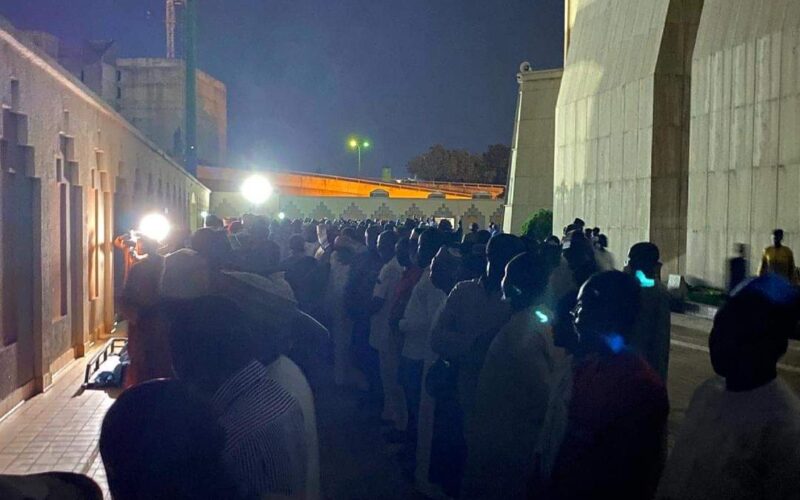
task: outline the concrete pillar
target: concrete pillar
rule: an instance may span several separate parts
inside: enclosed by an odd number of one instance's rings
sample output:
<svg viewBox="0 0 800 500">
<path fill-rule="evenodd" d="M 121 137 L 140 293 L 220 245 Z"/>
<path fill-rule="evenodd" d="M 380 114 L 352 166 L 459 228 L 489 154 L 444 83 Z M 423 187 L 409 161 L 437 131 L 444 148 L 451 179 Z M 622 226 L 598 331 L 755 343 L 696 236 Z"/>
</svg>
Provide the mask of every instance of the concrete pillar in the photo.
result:
<svg viewBox="0 0 800 500">
<path fill-rule="evenodd" d="M 578 6 L 581 0 L 564 0 L 565 8 L 564 19 L 565 23 L 564 30 L 564 57 L 566 60 L 566 55 L 569 49 L 572 30 L 574 25 Z"/>
<path fill-rule="evenodd" d="M 635 242 L 650 240 L 661 248 L 666 273 L 681 273 L 684 267 L 688 157 L 688 122 L 689 64 L 703 0 L 585 0 L 577 3 L 557 106 L 554 193 L 554 226 L 559 229 L 578 217 L 607 233 L 612 252 L 622 257 Z"/>
<path fill-rule="evenodd" d="M 512 147 L 507 200 L 504 221 L 504 232 L 519 234 L 523 224 L 533 213 L 542 208 L 552 210 L 553 200 L 553 160 L 555 133 L 555 110 L 562 73 L 561 69 L 533 71 L 527 63 L 523 63 L 521 71 L 517 76 L 519 90 Z"/>
</svg>

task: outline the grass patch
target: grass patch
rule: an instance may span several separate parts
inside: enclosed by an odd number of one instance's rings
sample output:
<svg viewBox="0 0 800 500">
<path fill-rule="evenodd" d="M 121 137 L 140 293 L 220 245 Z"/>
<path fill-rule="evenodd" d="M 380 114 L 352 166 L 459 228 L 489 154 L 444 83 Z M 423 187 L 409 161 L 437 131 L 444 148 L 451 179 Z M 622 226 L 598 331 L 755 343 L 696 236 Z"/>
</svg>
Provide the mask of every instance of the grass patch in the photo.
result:
<svg viewBox="0 0 800 500">
<path fill-rule="evenodd" d="M 689 301 L 716 307 L 720 307 L 725 302 L 727 295 L 723 290 L 706 287 L 690 287 L 687 297 Z"/>
</svg>

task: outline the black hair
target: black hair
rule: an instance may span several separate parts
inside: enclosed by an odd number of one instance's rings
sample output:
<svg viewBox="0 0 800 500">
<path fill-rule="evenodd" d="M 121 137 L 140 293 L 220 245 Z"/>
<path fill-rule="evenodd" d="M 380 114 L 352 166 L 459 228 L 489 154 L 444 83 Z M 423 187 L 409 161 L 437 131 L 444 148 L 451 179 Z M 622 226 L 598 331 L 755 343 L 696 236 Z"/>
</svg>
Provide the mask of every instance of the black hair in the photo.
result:
<svg viewBox="0 0 800 500">
<path fill-rule="evenodd" d="M 353 241 L 358 242 L 359 240 L 357 236 L 356 230 L 352 227 L 344 227 L 341 232 L 341 236 L 345 237 Z"/>
<path fill-rule="evenodd" d="M 192 235 L 190 244 L 192 249 L 205 258 L 212 268 L 218 268 L 229 264 L 232 258 L 232 250 L 228 238 L 224 232 L 208 228 L 200 228 Z"/>
<path fill-rule="evenodd" d="M 292 251 L 301 253 L 305 251 L 305 245 L 306 241 L 302 235 L 296 234 L 290 237 L 289 242 L 289 247 Z"/>
<path fill-rule="evenodd" d="M 410 248 L 411 244 L 408 237 L 400 237 L 395 246 L 395 252 L 399 263 L 402 267 L 407 268 L 411 267 L 412 264 L 410 254 Z"/>
<path fill-rule="evenodd" d="M 109 487 L 114 498 L 119 500 L 160 499 L 190 500 L 197 499 L 238 498 L 234 484 L 228 478 L 222 459 L 225 442 L 225 435 L 210 405 L 202 398 L 190 390 L 187 385 L 175 380 L 154 380 L 130 388 L 121 394 L 105 415 L 101 429 L 99 447 L 107 475 Z"/>
<path fill-rule="evenodd" d="M 371 225 L 364 230 L 365 240 L 368 246 L 377 245 L 377 240 L 381 232 L 382 232 L 380 227 L 376 225 Z"/>
<path fill-rule="evenodd" d="M 169 343 L 174 369 L 178 377 L 207 394 L 213 394 L 224 381 L 256 359 L 258 350 L 252 331 L 252 325 L 243 311 L 236 303 L 226 298 L 214 296 L 205 296 L 188 300 L 176 301 L 170 305 L 168 315 L 170 322 Z"/>
<path fill-rule="evenodd" d="M 579 292 L 579 301 L 581 305 L 581 311 L 576 324 L 582 337 L 587 334 L 618 334 L 628 341 L 638 314 L 640 301 L 640 284 L 635 278 L 628 274 L 618 271 L 606 271 L 595 274 L 588 279 Z"/>
<path fill-rule="evenodd" d="M 777 362 L 785 353 L 788 347 L 788 339 L 794 333 L 800 318 L 800 294 L 785 278 L 772 274 L 747 280 L 737 287 L 730 298 L 717 313 L 709 340 L 712 364 L 718 374 L 725 377 L 743 377 L 752 376 L 753 372 L 774 370 Z"/>
<path fill-rule="evenodd" d="M 660 259 L 660 252 L 658 247 L 654 244 L 650 242 L 640 242 L 633 245 L 629 251 L 629 265 L 634 270 L 641 270 L 649 273 L 658 263 Z"/>
<path fill-rule="evenodd" d="M 440 247 L 444 244 L 445 238 L 441 231 L 437 228 L 427 228 L 420 234 L 419 241 L 418 264 L 422 268 L 429 266 L 432 260 L 438 251 Z"/>
<path fill-rule="evenodd" d="M 475 243 L 478 244 L 484 244 L 484 245 L 488 244 L 488 243 L 492 236 L 490 232 L 489 231 L 484 229 L 485 230 L 479 230 L 476 234 L 476 239 Z"/>
<path fill-rule="evenodd" d="M 598 270 L 593 247 L 591 243 L 585 236 L 583 232 L 577 231 L 570 234 L 569 241 L 569 246 L 564 246 L 563 255 L 569 266 L 573 274 L 574 282 L 579 285 L 583 283 Z"/>
<path fill-rule="evenodd" d="M 489 266 L 489 273 L 492 274 L 487 276 L 486 285 L 488 289 L 499 289 L 501 280 L 506 266 L 511 259 L 520 254 L 526 251 L 526 246 L 522 239 L 516 236 L 508 234 L 499 234 L 492 237 L 487 244 L 486 253 Z"/>
<path fill-rule="evenodd" d="M 539 252 L 527 252 L 516 256 L 507 264 L 503 284 L 504 295 L 510 302 L 514 310 L 520 310 L 532 305 L 542 294 L 547 286 L 551 269 L 546 260 Z"/>
</svg>

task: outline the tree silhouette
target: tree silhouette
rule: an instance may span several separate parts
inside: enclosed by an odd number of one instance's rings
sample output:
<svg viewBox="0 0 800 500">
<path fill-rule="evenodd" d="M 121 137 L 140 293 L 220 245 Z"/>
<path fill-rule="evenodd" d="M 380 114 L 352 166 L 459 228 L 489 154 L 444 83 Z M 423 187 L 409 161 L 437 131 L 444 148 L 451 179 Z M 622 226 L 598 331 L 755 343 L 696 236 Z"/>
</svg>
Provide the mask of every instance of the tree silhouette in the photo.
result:
<svg viewBox="0 0 800 500">
<path fill-rule="evenodd" d="M 407 165 L 408 172 L 421 180 L 433 181 L 505 184 L 507 179 L 510 155 L 510 147 L 499 144 L 489 146 L 486 152 L 478 155 L 462 149 L 448 149 L 437 143 L 424 153 L 410 160 Z"/>
</svg>

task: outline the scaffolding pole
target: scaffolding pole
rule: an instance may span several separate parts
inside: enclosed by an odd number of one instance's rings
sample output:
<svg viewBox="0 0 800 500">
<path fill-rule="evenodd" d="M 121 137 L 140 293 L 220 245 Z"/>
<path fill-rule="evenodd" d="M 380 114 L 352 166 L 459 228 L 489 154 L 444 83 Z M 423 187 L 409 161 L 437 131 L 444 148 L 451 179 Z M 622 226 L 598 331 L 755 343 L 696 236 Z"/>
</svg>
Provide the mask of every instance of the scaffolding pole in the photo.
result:
<svg viewBox="0 0 800 500">
<path fill-rule="evenodd" d="M 176 20 L 176 5 L 175 0 L 166 0 L 166 57 L 169 59 L 176 59 L 175 40 L 175 33 L 177 21 Z"/>
<path fill-rule="evenodd" d="M 196 6 L 197 0 L 184 0 L 185 8 L 186 43 L 185 50 L 185 66 L 186 70 L 185 83 L 186 135 L 186 152 L 185 167 L 192 175 L 196 175 L 197 161 L 197 115 L 196 104 L 197 100 L 196 81 L 196 39 L 197 35 L 196 18 Z"/>
</svg>

